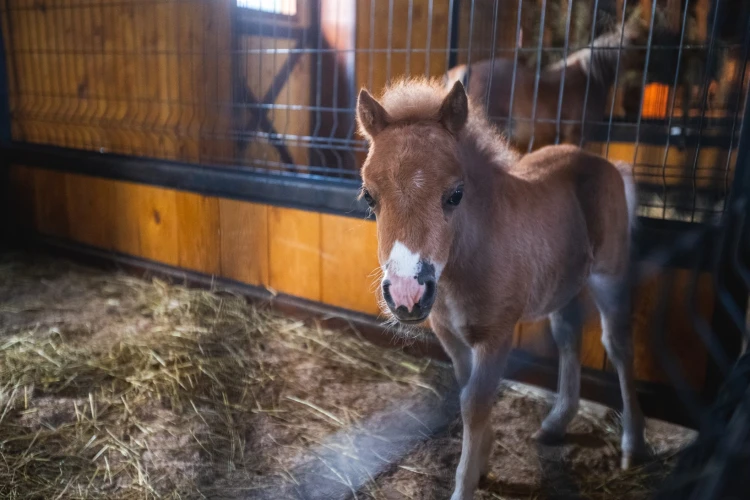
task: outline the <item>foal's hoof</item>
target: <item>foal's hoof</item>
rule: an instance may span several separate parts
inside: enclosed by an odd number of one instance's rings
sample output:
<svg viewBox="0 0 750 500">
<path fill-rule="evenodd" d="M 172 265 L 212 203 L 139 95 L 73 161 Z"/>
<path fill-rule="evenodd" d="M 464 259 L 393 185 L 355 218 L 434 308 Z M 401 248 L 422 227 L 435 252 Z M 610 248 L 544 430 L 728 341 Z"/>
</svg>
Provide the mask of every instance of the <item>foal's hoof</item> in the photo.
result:
<svg viewBox="0 0 750 500">
<path fill-rule="evenodd" d="M 562 433 L 546 430 L 541 428 L 532 435 L 532 439 L 543 445 L 552 445 L 561 444 L 564 440 L 566 434 Z"/>
</svg>

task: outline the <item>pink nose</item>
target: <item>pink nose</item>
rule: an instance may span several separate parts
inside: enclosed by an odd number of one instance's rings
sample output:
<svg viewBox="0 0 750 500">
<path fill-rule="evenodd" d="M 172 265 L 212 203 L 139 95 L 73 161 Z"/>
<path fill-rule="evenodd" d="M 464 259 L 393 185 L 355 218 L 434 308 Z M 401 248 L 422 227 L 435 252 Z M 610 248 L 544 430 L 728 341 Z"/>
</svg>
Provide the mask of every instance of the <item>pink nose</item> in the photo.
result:
<svg viewBox="0 0 750 500">
<path fill-rule="evenodd" d="M 423 296 L 425 291 L 425 285 L 419 283 L 415 277 L 406 277 L 394 276 L 389 279 L 390 285 L 388 288 L 393 305 L 397 309 L 402 306 L 409 312 L 413 311 L 414 306 L 418 303 Z"/>
</svg>

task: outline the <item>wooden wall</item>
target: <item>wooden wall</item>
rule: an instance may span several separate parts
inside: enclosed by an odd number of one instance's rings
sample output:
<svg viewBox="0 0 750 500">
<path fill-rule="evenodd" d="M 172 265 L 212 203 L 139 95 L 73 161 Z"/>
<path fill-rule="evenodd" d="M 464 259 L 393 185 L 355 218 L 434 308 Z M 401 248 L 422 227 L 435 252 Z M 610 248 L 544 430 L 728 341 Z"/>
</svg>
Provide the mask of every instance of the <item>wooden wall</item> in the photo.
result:
<svg viewBox="0 0 750 500">
<path fill-rule="evenodd" d="M 227 136 L 229 125 L 216 103 L 230 101 L 230 0 L 165 2 L 116 2 L 108 0 L 81 3 L 74 0 L 13 0 L 5 2 L 1 17 L 8 55 L 13 139 L 22 141 L 76 148 L 199 162 L 206 156 L 218 156 L 226 145 L 208 138 Z"/>
<path fill-rule="evenodd" d="M 374 287 L 377 266 L 375 222 L 353 218 L 199 195 L 182 191 L 14 165 L 11 170 L 12 191 L 11 212 L 24 229 L 203 273 L 222 277 L 283 293 L 373 315 L 378 315 Z M 691 322 L 683 307 L 689 278 L 686 272 L 678 272 L 670 307 L 668 329 L 670 344 L 678 353 L 687 378 L 696 388 L 704 381 L 706 363 L 705 350 L 691 328 Z M 636 370 L 639 380 L 666 381 L 651 348 L 651 316 L 657 301 L 661 277 L 657 276 L 637 288 L 635 309 Z M 554 357 L 556 353 L 546 322 L 518 325 L 514 340 L 515 347 L 542 357 Z M 585 366 L 601 370 L 610 370 L 599 338 L 600 330 L 593 306 L 589 305 L 592 315 L 585 329 L 582 359 Z M 713 299 L 712 283 L 709 276 L 702 276 L 698 284 L 697 300 L 690 310 L 710 321 Z"/>
</svg>

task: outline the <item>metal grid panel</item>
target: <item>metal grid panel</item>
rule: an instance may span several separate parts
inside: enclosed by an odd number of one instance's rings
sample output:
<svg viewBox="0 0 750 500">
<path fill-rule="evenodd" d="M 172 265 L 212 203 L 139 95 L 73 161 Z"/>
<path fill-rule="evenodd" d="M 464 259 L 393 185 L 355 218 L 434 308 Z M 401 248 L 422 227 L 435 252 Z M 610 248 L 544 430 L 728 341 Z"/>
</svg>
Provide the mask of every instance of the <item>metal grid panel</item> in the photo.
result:
<svg viewBox="0 0 750 500">
<path fill-rule="evenodd" d="M 384 84 L 402 76 L 461 77 L 475 99 L 486 102 L 488 114 L 523 150 L 561 142 L 573 142 L 610 157 L 635 163 L 643 217 L 699 222 L 723 213 L 734 170 L 743 108 L 747 93 L 750 6 L 738 0 L 589 0 L 578 2 L 562 0 L 450 0 L 395 0 L 290 2 L 223 0 L 141 0 L 134 2 L 67 0 L 7 0 L 1 8 L 7 48 L 14 140 L 174 160 L 307 177 L 333 177 L 356 184 L 367 146 L 355 133 L 354 100 L 360 86 L 379 92 Z"/>
</svg>

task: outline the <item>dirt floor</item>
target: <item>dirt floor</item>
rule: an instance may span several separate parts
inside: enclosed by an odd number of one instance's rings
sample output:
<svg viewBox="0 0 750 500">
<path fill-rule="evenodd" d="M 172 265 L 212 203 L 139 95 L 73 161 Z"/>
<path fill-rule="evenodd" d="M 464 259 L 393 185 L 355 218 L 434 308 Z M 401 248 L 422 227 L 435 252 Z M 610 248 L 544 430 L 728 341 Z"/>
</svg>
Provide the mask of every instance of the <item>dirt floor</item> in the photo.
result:
<svg viewBox="0 0 750 500">
<path fill-rule="evenodd" d="M 448 498 L 460 452 L 460 428 L 450 367 L 371 345 L 361 339 L 283 317 L 264 307 L 248 306 L 243 298 L 221 291 L 208 292 L 81 267 L 64 261 L 35 256 L 1 255 L 0 260 L 0 498 L 291 498 L 304 493 L 322 498 L 433 499 Z M 569 439 L 562 446 L 542 447 L 529 440 L 549 408 L 549 393 L 510 382 L 494 407 L 495 442 L 491 474 L 475 497 L 479 499 L 532 498 L 646 498 L 667 471 L 676 451 L 693 437 L 688 430 L 649 420 L 647 437 L 655 455 L 653 462 L 627 472 L 619 471 L 619 422 L 614 412 L 587 402 L 573 423 Z"/>
</svg>

